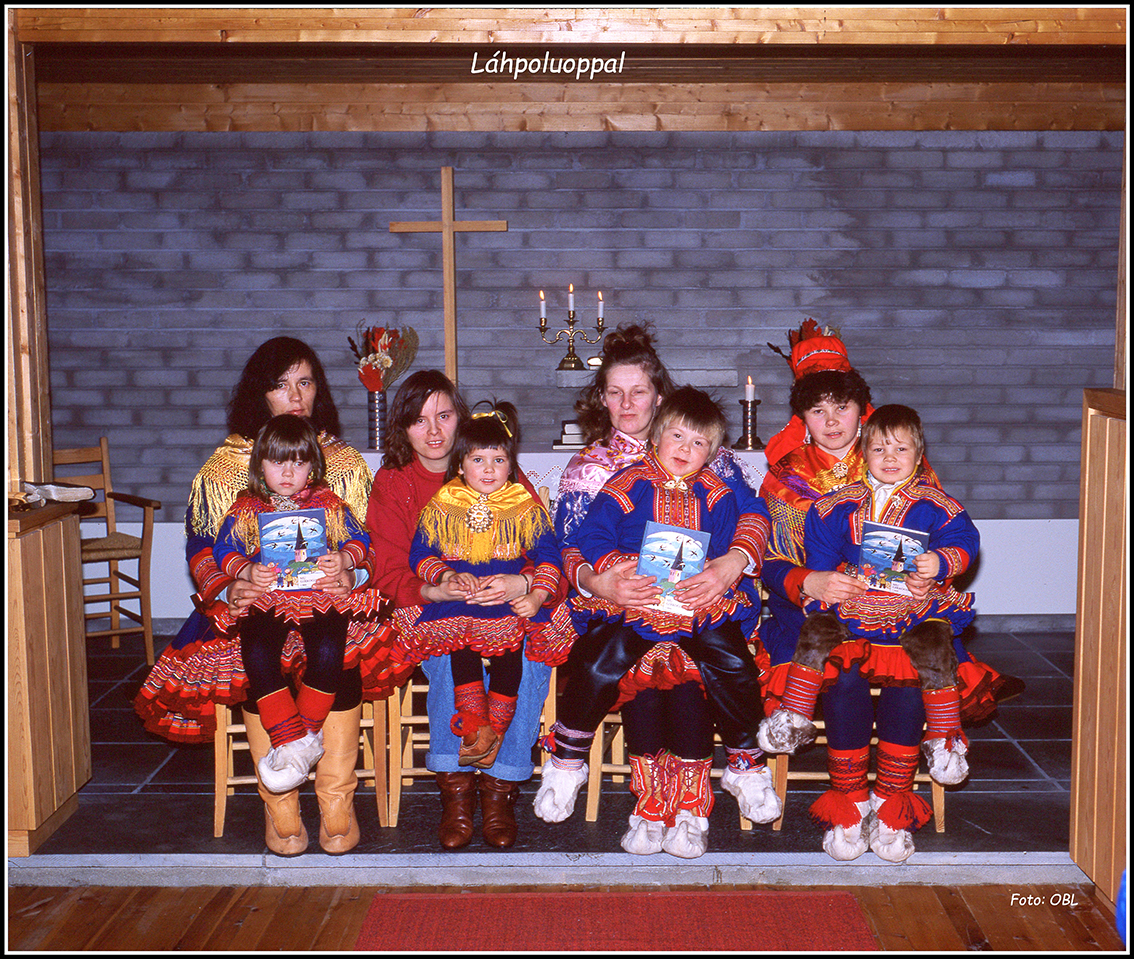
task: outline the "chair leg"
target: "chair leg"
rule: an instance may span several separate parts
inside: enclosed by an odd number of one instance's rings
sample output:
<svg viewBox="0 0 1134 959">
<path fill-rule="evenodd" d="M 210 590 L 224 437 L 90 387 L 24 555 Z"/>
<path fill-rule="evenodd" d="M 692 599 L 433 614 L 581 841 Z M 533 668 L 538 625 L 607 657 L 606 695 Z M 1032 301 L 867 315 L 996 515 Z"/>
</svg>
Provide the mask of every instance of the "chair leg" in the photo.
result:
<svg viewBox="0 0 1134 959">
<path fill-rule="evenodd" d="M 115 632 L 111 637 L 111 649 L 119 649 L 121 637 L 117 631 L 120 627 L 120 614 L 114 600 L 108 601 L 111 629 Z M 108 588 L 111 593 L 122 592 L 121 582 L 118 575 L 118 564 L 115 560 L 108 562 L 109 574 Z"/>
<path fill-rule="evenodd" d="M 386 703 L 364 703 L 364 716 L 368 707 L 370 714 L 367 718 L 372 720 L 367 749 L 369 755 L 368 768 L 373 768 L 376 803 L 380 827 L 389 826 L 389 790 L 387 772 L 388 765 L 386 749 L 387 739 L 387 720 Z"/>
<path fill-rule="evenodd" d="M 591 744 L 588 760 L 589 766 L 588 773 L 586 807 L 585 817 L 587 822 L 593 822 L 597 821 L 599 802 L 601 790 L 602 768 L 604 751 L 606 719 L 600 723 Z"/>
<path fill-rule="evenodd" d="M 151 666 L 155 663 L 151 604 L 150 595 L 150 581 L 148 563 L 145 569 L 139 569 L 140 591 L 141 595 L 139 599 L 145 652 L 147 664 Z"/>
<path fill-rule="evenodd" d="M 215 703 L 214 708 L 217 726 L 214 738 L 214 836 L 218 838 L 223 837 L 228 789 L 227 784 L 231 759 L 230 740 L 228 729 L 231 714 L 228 706 L 222 703 Z"/>
<path fill-rule="evenodd" d="M 943 786 L 934 780 L 931 785 L 932 801 L 934 811 L 935 831 L 942 834 L 945 830 L 945 795 Z"/>
<path fill-rule="evenodd" d="M 772 766 L 773 777 L 775 791 L 781 802 L 781 815 L 773 824 L 773 831 L 781 831 L 786 810 L 786 799 L 789 759 L 786 753 L 767 757 Z"/>
<path fill-rule="evenodd" d="M 400 806 L 401 782 L 401 770 L 403 726 L 401 720 L 403 699 L 411 696 L 412 682 L 401 689 L 394 691 L 386 702 L 387 728 L 386 754 L 387 770 L 387 820 L 386 825 L 393 827 L 397 825 Z"/>
</svg>

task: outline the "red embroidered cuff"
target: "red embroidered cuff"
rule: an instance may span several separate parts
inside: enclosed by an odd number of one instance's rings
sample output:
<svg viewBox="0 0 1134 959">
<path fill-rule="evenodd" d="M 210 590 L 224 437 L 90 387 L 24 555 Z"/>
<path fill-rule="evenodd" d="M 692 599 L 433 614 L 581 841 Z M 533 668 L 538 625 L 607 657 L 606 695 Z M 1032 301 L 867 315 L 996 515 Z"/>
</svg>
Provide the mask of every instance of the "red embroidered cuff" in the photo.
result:
<svg viewBox="0 0 1134 959">
<path fill-rule="evenodd" d="M 941 568 L 936 578 L 940 580 L 950 579 L 965 571 L 970 563 L 969 555 L 965 550 L 954 547 L 943 547 L 935 550 L 941 558 Z"/>
<path fill-rule="evenodd" d="M 770 534 L 770 524 L 767 518 L 756 514 L 745 514 L 740 517 L 730 549 L 737 548 L 744 552 L 749 558 L 749 568 L 745 571 L 756 576 L 761 569 Z"/>
<path fill-rule="evenodd" d="M 555 597 L 560 580 L 560 572 L 553 564 L 543 563 L 537 567 L 532 581 L 531 590 L 540 589 L 546 590 L 550 598 Z"/>
<path fill-rule="evenodd" d="M 441 560 L 435 557 L 428 557 L 419 563 L 416 573 L 422 580 L 431 585 L 438 585 L 443 574 L 450 570 L 449 566 Z"/>
</svg>

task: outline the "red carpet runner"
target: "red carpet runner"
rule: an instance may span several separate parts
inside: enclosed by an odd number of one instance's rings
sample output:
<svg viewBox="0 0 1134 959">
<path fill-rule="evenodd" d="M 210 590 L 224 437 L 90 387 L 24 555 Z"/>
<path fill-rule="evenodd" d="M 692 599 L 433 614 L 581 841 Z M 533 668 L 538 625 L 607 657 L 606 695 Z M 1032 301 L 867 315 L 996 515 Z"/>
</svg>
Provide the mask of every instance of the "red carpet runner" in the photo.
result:
<svg viewBox="0 0 1134 959">
<path fill-rule="evenodd" d="M 377 894 L 354 948 L 369 951 L 438 951 L 467 950 L 568 952 L 590 950 L 619 951 L 872 951 L 878 948 L 854 896 L 844 892 L 771 891 L 765 892 L 657 892 L 623 893 L 596 892 L 405 894 Z"/>
</svg>

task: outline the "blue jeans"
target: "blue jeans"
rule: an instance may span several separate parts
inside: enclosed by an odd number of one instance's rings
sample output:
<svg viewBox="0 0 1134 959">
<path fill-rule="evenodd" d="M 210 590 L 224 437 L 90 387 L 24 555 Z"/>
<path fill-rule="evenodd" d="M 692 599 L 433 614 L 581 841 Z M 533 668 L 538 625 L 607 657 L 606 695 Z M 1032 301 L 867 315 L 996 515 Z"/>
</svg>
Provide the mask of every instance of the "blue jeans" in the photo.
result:
<svg viewBox="0 0 1134 959">
<path fill-rule="evenodd" d="M 511 782 L 521 782 L 530 778 L 533 772 L 532 750 L 538 735 L 540 718 L 549 687 L 552 667 L 524 658 L 522 676 L 517 696 L 517 706 L 513 720 L 505 735 L 493 766 L 484 771 L 499 779 Z M 430 739 L 425 766 L 432 772 L 454 772 L 473 769 L 458 765 L 460 738 L 451 732 L 450 724 L 454 711 L 454 691 L 450 659 L 447 655 L 428 658 L 420 665 L 429 682 L 426 705 L 430 729 Z"/>
</svg>

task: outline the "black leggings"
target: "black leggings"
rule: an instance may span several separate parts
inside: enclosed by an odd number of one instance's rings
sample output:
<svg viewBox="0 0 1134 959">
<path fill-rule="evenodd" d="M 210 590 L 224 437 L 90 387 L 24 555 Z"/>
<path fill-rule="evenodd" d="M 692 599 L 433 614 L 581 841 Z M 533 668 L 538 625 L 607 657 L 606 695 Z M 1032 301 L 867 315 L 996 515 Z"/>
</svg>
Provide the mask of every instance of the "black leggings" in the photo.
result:
<svg viewBox="0 0 1134 959">
<path fill-rule="evenodd" d="M 362 702 L 361 672 L 358 667 L 344 672 L 343 665 L 348 619 L 333 609 L 324 614 L 317 613 L 299 628 L 303 641 L 306 661 L 304 683 L 313 688 L 336 694 L 333 711 L 352 709 Z M 245 671 L 249 680 L 249 700 L 241 708 L 253 707 L 256 700 L 287 686 L 281 664 L 281 656 L 291 625 L 270 612 L 255 610 L 240 622 L 241 654 Z"/>
<path fill-rule="evenodd" d="M 697 760 L 709 758 L 712 754 L 714 729 L 710 709 L 699 682 L 691 681 L 666 690 L 651 688 L 643 689 L 621 707 L 621 713 L 627 746 L 631 755 L 655 755 L 665 749 L 682 759 Z"/>
<path fill-rule="evenodd" d="M 693 635 L 674 640 L 698 666 L 710 705 L 724 745 L 736 749 L 757 749 L 756 731 L 763 714 L 757 668 L 738 623 L 726 622 L 704 631 L 694 629 Z M 576 640 L 569 656 L 570 677 L 561 699 L 558 720 L 564 728 L 592 733 L 617 701 L 619 680 L 655 644 L 622 623 L 599 623 Z"/>
<path fill-rule="evenodd" d="M 922 692 L 919 687 L 882 687 L 876 709 L 868 680 L 862 676 L 857 665 L 848 670 L 841 672 L 835 684 L 822 694 L 822 703 L 829 748 L 843 750 L 858 749 L 869 745 L 875 726 L 880 740 L 900 745 L 915 746 L 921 742 L 925 721 L 925 713 Z"/>
<path fill-rule="evenodd" d="M 489 690 L 505 696 L 517 696 L 522 676 L 522 648 L 488 657 Z M 483 682 L 481 653 L 470 649 L 459 649 L 450 653 L 450 662 L 454 688 L 464 685 Z"/>
</svg>

